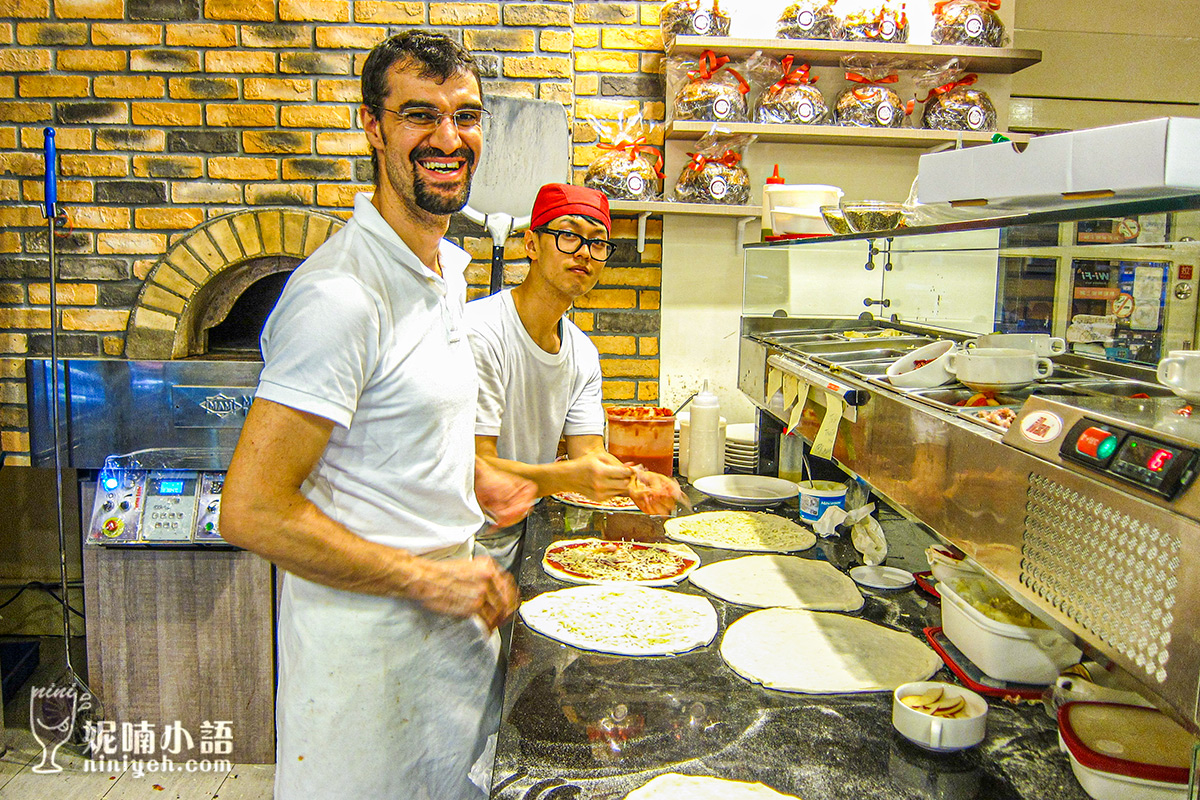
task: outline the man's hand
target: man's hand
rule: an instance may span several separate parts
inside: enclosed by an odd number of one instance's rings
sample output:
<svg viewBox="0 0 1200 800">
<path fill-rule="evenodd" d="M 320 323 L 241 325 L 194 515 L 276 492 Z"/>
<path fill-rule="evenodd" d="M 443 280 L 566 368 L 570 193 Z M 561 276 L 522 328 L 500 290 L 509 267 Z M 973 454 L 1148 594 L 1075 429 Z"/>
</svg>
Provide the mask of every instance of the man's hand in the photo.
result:
<svg viewBox="0 0 1200 800">
<path fill-rule="evenodd" d="M 635 465 L 634 474 L 629 480 L 627 491 L 628 495 L 643 512 L 650 515 L 664 516 L 670 514 L 675 508 L 677 503 L 687 503 L 686 497 L 676 482 L 671 478 Z"/>
<path fill-rule="evenodd" d="M 490 630 L 494 630 L 516 611 L 519 597 L 516 585 L 511 575 L 500 568 L 489 556 L 479 556 L 471 560 L 429 561 L 423 575 L 415 581 L 409 594 L 429 610 L 462 618 L 478 615 Z"/>
<path fill-rule="evenodd" d="M 475 458 L 475 493 L 481 507 L 495 522 L 497 526 L 504 527 L 514 524 L 528 515 L 537 498 L 537 487 L 533 482 L 512 473 L 495 468 L 479 457 Z"/>
<path fill-rule="evenodd" d="M 605 500 L 626 493 L 634 472 L 632 468 L 624 464 L 608 453 L 601 446 L 578 457 L 562 462 L 569 473 L 569 490 L 582 494 L 596 500 Z"/>
</svg>

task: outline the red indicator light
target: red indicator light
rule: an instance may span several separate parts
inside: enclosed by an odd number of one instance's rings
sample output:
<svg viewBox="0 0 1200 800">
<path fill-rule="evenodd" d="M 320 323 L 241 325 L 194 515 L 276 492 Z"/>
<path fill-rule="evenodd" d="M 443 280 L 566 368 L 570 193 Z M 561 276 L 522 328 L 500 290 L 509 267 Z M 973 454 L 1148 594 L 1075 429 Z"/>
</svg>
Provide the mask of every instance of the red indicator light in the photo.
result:
<svg viewBox="0 0 1200 800">
<path fill-rule="evenodd" d="M 1117 437 L 1110 432 L 1094 427 L 1089 427 L 1080 434 L 1076 442 L 1076 451 L 1097 460 L 1103 460 L 1112 454 L 1116 447 Z"/>
<path fill-rule="evenodd" d="M 1146 464 L 1148 469 L 1154 472 L 1160 472 L 1166 465 L 1169 460 L 1173 458 L 1174 454 L 1170 451 L 1163 449 L 1158 449 L 1151 455 Z"/>
</svg>

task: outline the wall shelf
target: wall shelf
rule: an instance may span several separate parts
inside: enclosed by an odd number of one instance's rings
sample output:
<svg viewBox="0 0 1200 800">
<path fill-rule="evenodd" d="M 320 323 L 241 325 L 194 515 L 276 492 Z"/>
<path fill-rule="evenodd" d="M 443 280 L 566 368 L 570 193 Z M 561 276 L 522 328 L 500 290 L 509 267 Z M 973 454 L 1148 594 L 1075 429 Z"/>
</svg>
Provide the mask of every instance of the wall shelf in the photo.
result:
<svg viewBox="0 0 1200 800">
<path fill-rule="evenodd" d="M 668 55 L 701 55 L 706 49 L 735 58 L 744 58 L 760 50 L 764 55 L 779 57 L 789 54 L 814 66 L 840 66 L 842 57 L 853 55 L 886 56 L 895 62 L 898 69 L 927 69 L 931 63 L 955 57 L 965 70 L 980 73 L 1011 74 L 1039 63 L 1042 59 L 1041 50 L 1005 48 L 881 43 L 871 42 L 792 39 L 747 39 L 706 36 L 678 36 L 667 50 Z"/>
<path fill-rule="evenodd" d="M 941 145 L 956 145 L 961 141 L 963 146 L 991 143 L 994 132 L 953 131 L 904 128 L 865 128 L 850 126 L 731 122 L 732 123 L 689 120 L 674 120 L 667 125 L 665 133 L 667 139 L 696 140 L 716 125 L 735 134 L 744 133 L 757 135 L 757 142 L 770 143 L 818 144 L 931 148 Z M 1028 142 L 1029 135 L 1003 132 L 1002 135 L 1016 142 Z"/>
<path fill-rule="evenodd" d="M 747 224 L 761 217 L 762 206 L 706 204 L 659 201 L 637 201 L 611 200 L 609 209 L 614 215 L 623 216 L 637 215 L 638 221 L 637 252 L 644 252 L 646 220 L 652 215 L 676 214 L 694 216 L 712 216 L 734 218 L 737 223 L 736 249 L 740 253 L 744 245 L 745 228 Z"/>
</svg>

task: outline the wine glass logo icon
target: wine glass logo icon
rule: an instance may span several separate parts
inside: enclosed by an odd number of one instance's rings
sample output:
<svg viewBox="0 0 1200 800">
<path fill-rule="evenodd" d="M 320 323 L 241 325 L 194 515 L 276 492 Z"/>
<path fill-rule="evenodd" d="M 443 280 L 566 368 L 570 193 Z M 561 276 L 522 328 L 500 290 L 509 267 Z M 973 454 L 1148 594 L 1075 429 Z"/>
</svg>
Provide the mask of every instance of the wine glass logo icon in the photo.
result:
<svg viewBox="0 0 1200 800">
<path fill-rule="evenodd" d="M 76 685 L 53 685 L 32 688 L 30 699 L 30 726 L 32 734 L 42 747 L 42 757 L 40 762 L 31 769 L 36 773 L 49 774 L 59 773 L 64 770 L 55 760 L 60 747 L 71 739 L 78 713 L 90 707 L 91 695 L 85 691 L 81 693 Z"/>
</svg>

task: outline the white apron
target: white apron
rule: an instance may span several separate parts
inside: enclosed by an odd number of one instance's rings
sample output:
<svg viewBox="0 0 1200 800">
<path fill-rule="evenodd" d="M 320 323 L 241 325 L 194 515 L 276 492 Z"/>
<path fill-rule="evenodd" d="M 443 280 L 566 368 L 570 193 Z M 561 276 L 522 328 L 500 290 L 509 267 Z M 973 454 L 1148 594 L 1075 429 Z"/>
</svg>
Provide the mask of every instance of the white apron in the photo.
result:
<svg viewBox="0 0 1200 800">
<path fill-rule="evenodd" d="M 477 618 L 460 619 L 429 611 L 413 602 L 340 591 L 285 574 L 278 623 L 279 676 L 276 714 L 278 731 L 275 800 L 347 800 L 354 797 L 375 800 L 477 800 L 485 794 L 468 779 L 469 771 L 498 725 L 502 685 L 497 665 L 500 638 Z M 470 542 L 443 557 L 471 557 Z"/>
</svg>

